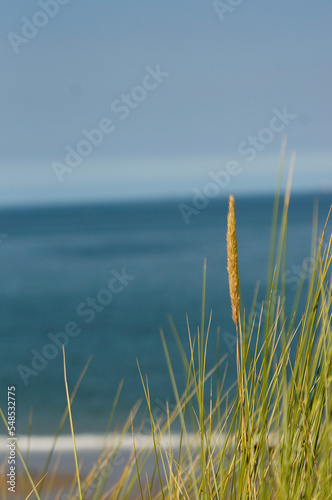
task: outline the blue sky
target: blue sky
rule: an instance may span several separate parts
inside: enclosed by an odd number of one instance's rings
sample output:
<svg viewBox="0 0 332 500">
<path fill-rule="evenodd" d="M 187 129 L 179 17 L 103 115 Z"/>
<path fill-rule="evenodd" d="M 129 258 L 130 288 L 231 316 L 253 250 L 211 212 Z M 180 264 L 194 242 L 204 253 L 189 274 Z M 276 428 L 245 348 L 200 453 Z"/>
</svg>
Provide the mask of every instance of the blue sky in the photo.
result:
<svg viewBox="0 0 332 500">
<path fill-rule="evenodd" d="M 202 189 L 210 179 L 210 173 L 225 171 L 230 160 L 238 163 L 238 175 L 232 175 L 221 193 L 260 192 L 273 190 L 277 173 L 278 154 L 283 134 L 287 134 L 287 162 L 292 149 L 297 150 L 294 189 L 332 191 L 331 133 L 332 117 L 331 38 L 332 6 L 329 0 L 317 2 L 299 1 L 228 0 L 216 6 L 214 1 L 136 1 L 19 0 L 1 5 L 0 27 L 2 40 L 0 47 L 1 67 L 0 204 L 11 203 L 126 199 L 132 197 L 190 196 L 193 189 Z M 91 134 L 102 123 L 106 132 Z M 77 151 L 70 158 L 76 165 L 65 160 L 71 151 Z"/>
</svg>

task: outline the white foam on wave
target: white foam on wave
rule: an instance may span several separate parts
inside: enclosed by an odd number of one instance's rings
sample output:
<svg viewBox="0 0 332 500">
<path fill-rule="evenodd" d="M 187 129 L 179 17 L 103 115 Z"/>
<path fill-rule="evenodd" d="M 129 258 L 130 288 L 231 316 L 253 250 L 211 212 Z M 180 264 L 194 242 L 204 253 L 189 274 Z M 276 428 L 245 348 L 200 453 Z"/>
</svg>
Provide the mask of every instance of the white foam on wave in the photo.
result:
<svg viewBox="0 0 332 500">
<path fill-rule="evenodd" d="M 110 433 L 105 439 L 105 435 L 99 434 L 81 434 L 75 435 L 75 443 L 77 451 L 101 451 L 106 445 L 108 449 L 112 448 L 114 449 L 120 444 L 119 448 L 130 453 L 133 449 L 133 438 L 131 434 L 122 435 Z M 28 449 L 32 452 L 37 453 L 37 452 L 46 453 L 50 451 L 54 444 L 54 436 L 29 436 L 17 436 L 17 445 L 22 452 L 26 452 Z M 55 451 L 60 452 L 68 452 L 73 450 L 73 441 L 71 435 L 58 436 L 55 447 Z M 135 445 L 137 449 L 143 447 L 152 447 L 153 443 L 152 436 L 139 433 L 135 435 Z M 174 433 L 171 438 L 171 444 L 172 448 L 177 448 L 180 441 L 180 434 Z M 5 451 L 9 442 L 7 437 L 0 436 L 1 450 Z M 160 443 L 162 447 L 169 448 L 169 439 L 167 434 L 165 434 L 162 442 Z M 191 443 L 195 440 L 195 436 L 191 434 L 187 436 Z"/>
</svg>

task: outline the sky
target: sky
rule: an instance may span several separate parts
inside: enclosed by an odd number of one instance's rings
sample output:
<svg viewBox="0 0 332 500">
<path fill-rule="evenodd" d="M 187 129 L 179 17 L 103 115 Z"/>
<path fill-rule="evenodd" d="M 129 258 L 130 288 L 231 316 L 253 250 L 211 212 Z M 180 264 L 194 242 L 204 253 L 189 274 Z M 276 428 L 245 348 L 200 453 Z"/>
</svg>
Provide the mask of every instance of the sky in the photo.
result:
<svg viewBox="0 0 332 500">
<path fill-rule="evenodd" d="M 161 1 L 17 0 L 2 3 L 0 9 L 1 110 L 0 159 L 0 205 L 34 203 L 109 201 L 170 196 L 186 198 L 195 192 L 208 193 L 212 178 L 219 180 L 219 194 L 238 193 L 263 193 L 273 191 L 276 183 L 279 153 L 283 136 L 287 135 L 286 172 L 292 152 L 296 151 L 293 190 L 332 192 L 331 94 L 332 82 L 332 5 L 330 0 L 315 2 L 300 0 L 287 1 L 239 0 L 213 1 L 173 0 Z"/>
</svg>

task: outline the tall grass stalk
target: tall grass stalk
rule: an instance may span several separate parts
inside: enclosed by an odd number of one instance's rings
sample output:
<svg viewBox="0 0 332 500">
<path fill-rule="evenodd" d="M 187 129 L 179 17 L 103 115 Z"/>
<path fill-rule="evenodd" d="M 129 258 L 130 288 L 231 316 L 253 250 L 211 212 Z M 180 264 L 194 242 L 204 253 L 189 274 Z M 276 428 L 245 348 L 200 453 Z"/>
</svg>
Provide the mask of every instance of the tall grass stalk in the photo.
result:
<svg viewBox="0 0 332 500">
<path fill-rule="evenodd" d="M 67 399 L 68 411 L 69 418 L 71 431 L 73 442 L 73 446 L 75 461 L 77 481 L 78 488 L 79 492 L 79 496 L 80 500 L 83 500 L 81 484 L 77 453 L 75 439 L 74 429 L 71 409 L 71 405 L 68 386 L 67 380 L 66 367 L 65 350 L 63 345 L 63 358 L 64 376 L 64 380 Z"/>
</svg>

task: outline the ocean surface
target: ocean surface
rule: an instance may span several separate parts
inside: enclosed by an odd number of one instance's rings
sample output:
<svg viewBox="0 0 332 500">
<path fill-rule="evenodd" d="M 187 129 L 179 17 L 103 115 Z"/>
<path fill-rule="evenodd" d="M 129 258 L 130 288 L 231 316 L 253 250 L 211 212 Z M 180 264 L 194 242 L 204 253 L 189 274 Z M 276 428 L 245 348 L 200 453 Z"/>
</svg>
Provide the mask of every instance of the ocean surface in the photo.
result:
<svg viewBox="0 0 332 500">
<path fill-rule="evenodd" d="M 157 419 L 165 415 L 167 401 L 172 409 L 174 398 L 160 337 L 160 327 L 164 332 L 180 392 L 184 389 L 184 376 L 180 357 L 167 317 L 172 317 L 188 353 L 187 314 L 193 337 L 200 323 L 203 263 L 207 258 L 207 318 L 212 309 L 212 317 L 208 357 L 208 369 L 216 362 L 217 327 L 220 327 L 220 355 L 227 355 L 226 389 L 235 379 L 234 327 L 232 323 L 226 268 L 226 228 L 227 200 L 218 200 L 191 217 L 189 225 L 185 223 L 176 200 L 159 202 L 34 208 L 0 209 L 0 253 L 1 265 L 0 294 L 0 374 L 1 378 L 0 405 L 6 412 L 7 386 L 16 386 L 17 435 L 27 435 L 29 414 L 32 407 L 32 434 L 53 436 L 66 406 L 61 339 L 66 338 L 66 360 L 68 384 L 71 392 L 90 356 L 91 362 L 78 390 L 72 409 L 76 433 L 100 434 L 104 432 L 118 386 L 124 380 L 114 421 L 123 423 L 135 403 L 143 398 L 137 426 L 145 411 L 144 394 L 137 366 L 137 359 L 144 377 L 147 373 L 153 412 Z M 256 284 L 260 282 L 258 301 L 263 301 L 268 258 L 273 201 L 272 197 L 237 197 L 236 202 L 239 262 L 243 304 L 249 309 Z M 289 214 L 286 286 L 290 305 L 294 296 L 303 261 L 310 256 L 314 200 L 319 201 L 319 231 L 323 226 L 332 198 L 331 194 L 292 195 Z M 70 433 L 67 424 L 63 433 Z"/>
</svg>

